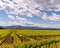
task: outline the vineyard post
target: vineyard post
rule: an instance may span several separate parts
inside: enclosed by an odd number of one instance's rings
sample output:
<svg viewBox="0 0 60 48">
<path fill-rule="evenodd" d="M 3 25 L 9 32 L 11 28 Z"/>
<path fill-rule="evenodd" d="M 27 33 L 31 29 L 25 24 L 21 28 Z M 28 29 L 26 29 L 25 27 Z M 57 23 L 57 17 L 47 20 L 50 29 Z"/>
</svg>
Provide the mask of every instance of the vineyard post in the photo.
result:
<svg viewBox="0 0 60 48">
<path fill-rule="evenodd" d="M 48 48 L 50 48 L 50 42 L 48 45 Z"/>
<path fill-rule="evenodd" d="M 55 44 L 56 48 L 57 48 L 57 43 L 56 45 L 57 42 L 55 40 Z"/>
</svg>

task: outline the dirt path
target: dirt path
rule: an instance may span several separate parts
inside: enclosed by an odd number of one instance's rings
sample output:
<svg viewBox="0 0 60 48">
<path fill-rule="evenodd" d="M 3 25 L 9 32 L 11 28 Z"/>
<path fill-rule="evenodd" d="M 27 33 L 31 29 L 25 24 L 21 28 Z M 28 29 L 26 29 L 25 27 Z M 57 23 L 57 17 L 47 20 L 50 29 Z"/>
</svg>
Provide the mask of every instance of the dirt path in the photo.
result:
<svg viewBox="0 0 60 48">
<path fill-rule="evenodd" d="M 30 41 L 30 38 L 26 37 L 22 37 L 15 33 L 18 38 L 19 38 L 21 42 L 25 42 Z"/>
<path fill-rule="evenodd" d="M 7 35 L 7 36 L 0 44 L 1 45 L 4 43 L 9 44 L 13 42 L 12 37 L 11 38 L 12 31 L 11 33 Z"/>
</svg>

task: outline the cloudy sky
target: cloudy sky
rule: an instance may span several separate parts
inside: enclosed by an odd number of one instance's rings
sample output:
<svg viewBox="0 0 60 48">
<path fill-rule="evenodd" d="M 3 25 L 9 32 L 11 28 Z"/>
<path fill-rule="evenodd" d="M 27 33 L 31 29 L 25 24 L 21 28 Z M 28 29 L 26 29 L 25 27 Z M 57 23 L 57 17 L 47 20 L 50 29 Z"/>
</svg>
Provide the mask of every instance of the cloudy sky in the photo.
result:
<svg viewBox="0 0 60 48">
<path fill-rule="evenodd" d="M 0 26 L 8 26 L 15 25 L 28 26 L 35 26 L 42 27 L 55 28 L 60 28 L 60 0 L 0 0 Z"/>
</svg>

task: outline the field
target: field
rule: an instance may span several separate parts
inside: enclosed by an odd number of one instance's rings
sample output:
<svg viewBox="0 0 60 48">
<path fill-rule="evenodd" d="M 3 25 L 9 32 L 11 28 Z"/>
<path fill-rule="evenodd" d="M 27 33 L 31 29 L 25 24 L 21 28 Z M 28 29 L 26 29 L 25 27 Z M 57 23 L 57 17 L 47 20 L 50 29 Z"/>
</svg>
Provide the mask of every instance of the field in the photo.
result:
<svg viewBox="0 0 60 48">
<path fill-rule="evenodd" d="M 0 48 L 60 48 L 60 30 L 28 30 L 30 29 L 27 30 L 23 29 L 25 30 L 21 29 L 0 29 Z"/>
</svg>

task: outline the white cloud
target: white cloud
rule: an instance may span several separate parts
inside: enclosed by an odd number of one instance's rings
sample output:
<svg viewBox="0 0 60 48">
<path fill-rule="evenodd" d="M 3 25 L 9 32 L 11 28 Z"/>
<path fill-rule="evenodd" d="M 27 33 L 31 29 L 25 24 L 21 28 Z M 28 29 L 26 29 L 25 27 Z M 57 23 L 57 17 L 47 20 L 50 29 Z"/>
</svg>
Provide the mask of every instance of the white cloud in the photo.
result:
<svg viewBox="0 0 60 48">
<path fill-rule="evenodd" d="M 14 22 L 11 21 L 5 24 L 9 24 L 6 26 L 16 25 L 27 26 L 34 26 L 39 27 L 50 28 L 60 28 L 60 24 L 42 24 L 31 22 L 27 21 L 23 22 L 25 21 L 16 22 L 18 21 L 12 21 Z M 3 24 L 5 25 L 4 22 Z"/>
<path fill-rule="evenodd" d="M 29 17 L 33 17 L 32 14 L 34 14 L 38 16 L 40 16 L 42 13 L 38 10 L 34 9 L 37 7 L 41 8 L 40 9 L 40 10 L 49 9 L 52 7 L 56 7 L 54 6 L 58 7 L 57 4 L 58 6 L 60 2 L 58 1 L 60 0 L 48 0 L 50 1 L 46 0 L 11 0 L 13 1 L 7 0 L 2 0 L 5 2 L 3 2 L 0 0 L 0 9 L 1 9 L 5 10 L 7 14 L 21 14 L 19 15 L 23 14 L 28 16 Z M 52 3 L 51 4 L 51 2 L 52 2 Z M 55 3 L 54 4 L 54 2 L 55 2 Z M 60 7 L 59 6 L 59 8 L 60 8 Z"/>
<path fill-rule="evenodd" d="M 22 18 L 18 16 L 16 16 L 16 19 L 22 21 L 26 21 L 27 19 L 26 18 Z"/>
<path fill-rule="evenodd" d="M 21 22 L 13 21 L 14 22 L 10 21 L 8 22 L 0 22 L 0 25 L 3 26 L 8 26 L 15 25 L 28 26 L 34 26 L 38 27 L 51 28 L 60 28 L 60 24 L 41 24 L 32 22 L 26 21 L 19 21 Z"/>
<path fill-rule="evenodd" d="M 9 24 L 6 22 L 0 22 L 0 26 L 5 26 Z"/>
<path fill-rule="evenodd" d="M 9 26 L 14 25 L 19 25 L 19 23 L 15 21 L 11 22 L 13 21 L 9 21 L 8 24 Z"/>
<path fill-rule="evenodd" d="M 54 11 L 60 11 L 60 4 L 57 4 L 56 6 L 58 9 Z"/>
<path fill-rule="evenodd" d="M 58 15 L 54 13 L 50 16 L 47 16 L 47 14 L 45 12 L 41 18 L 45 20 L 52 21 L 60 21 L 60 15 Z"/>
<path fill-rule="evenodd" d="M 16 18 L 14 16 L 10 15 L 8 15 L 8 18 L 14 20 Z"/>
<path fill-rule="evenodd" d="M 27 14 L 27 16 L 30 12 L 31 15 L 32 13 L 33 12 L 29 11 L 30 8 L 30 10 L 34 11 L 32 9 L 34 9 L 34 6 L 32 6 L 34 4 L 30 5 L 31 3 L 32 2 L 28 3 L 23 0 L 19 1 L 21 0 L 13 0 L 12 2 L 8 0 L 3 0 L 4 2 L 4 4 L 1 0 L 0 3 L 1 1 L 0 6 L 1 6 L 0 10 L 2 8 L 4 10 L 9 14 Z M 27 6 L 30 6 L 29 9 L 28 8 Z M 24 8 L 22 9 L 18 10 L 20 9 L 18 8 Z M 8 5 L 7 3 L 8 1 Z M 28 1 L 28 2 L 29 2 L 30 1 Z M 17 4 L 14 4 L 15 3 Z M 26 1 L 27 1 L 27 0 L 26 0 Z"/>
<path fill-rule="evenodd" d="M 7 0 L 3 0 L 4 2 L 4 4 L 1 0 L 0 3 L 1 8 L 0 9 L 2 8 L 4 10 L 9 14 L 25 14 L 30 17 L 32 17 L 32 14 L 40 15 L 40 12 L 34 9 L 37 7 L 42 8 L 40 9 L 44 8 L 44 4 L 41 3 L 40 5 L 40 2 L 46 2 L 47 1 L 35 0 L 37 1 L 33 0 L 12 0 L 14 1 Z M 23 8 L 24 9 L 19 9 L 19 8 Z M 38 3 L 38 1 L 39 1 L 39 2 Z M 15 5 L 15 3 L 16 3 L 16 4 Z M 45 4 L 46 4 L 47 3 L 45 3 Z M 38 4 L 38 5 L 37 6 L 37 4 Z"/>
<path fill-rule="evenodd" d="M 54 0 L 50 0 L 51 3 L 54 3 Z"/>
</svg>

